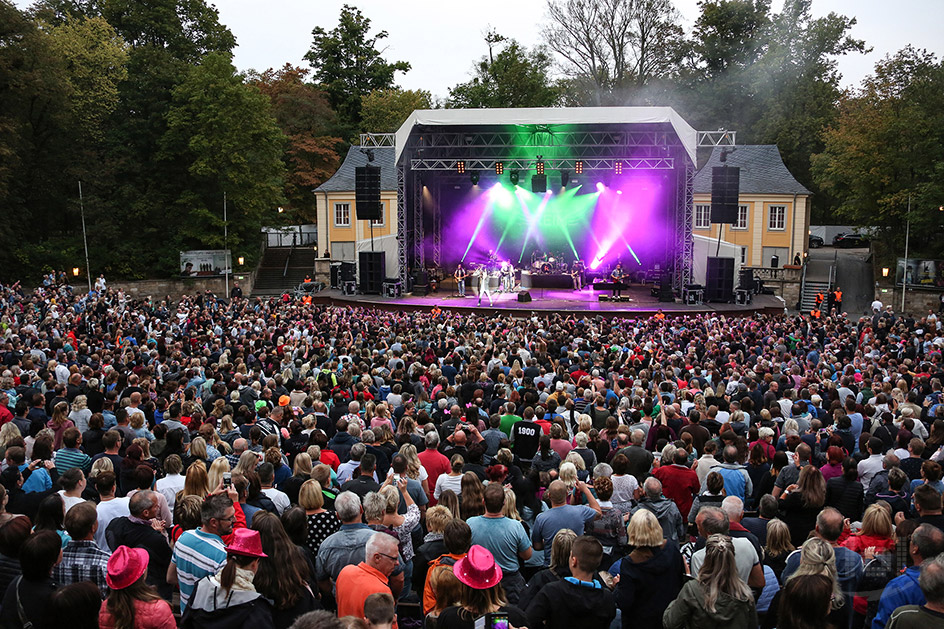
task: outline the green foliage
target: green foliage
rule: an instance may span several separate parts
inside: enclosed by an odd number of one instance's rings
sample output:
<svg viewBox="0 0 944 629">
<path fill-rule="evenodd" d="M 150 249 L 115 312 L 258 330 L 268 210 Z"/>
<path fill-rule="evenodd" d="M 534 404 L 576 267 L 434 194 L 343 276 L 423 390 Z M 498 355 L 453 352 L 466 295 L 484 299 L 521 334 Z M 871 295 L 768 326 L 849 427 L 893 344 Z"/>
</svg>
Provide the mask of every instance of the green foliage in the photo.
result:
<svg viewBox="0 0 944 629">
<path fill-rule="evenodd" d="M 540 47 L 529 50 L 513 40 L 508 40 L 494 33 L 490 33 L 485 37 L 489 47 L 489 56 L 483 58 L 475 65 L 473 78 L 468 82 L 457 85 L 449 90 L 448 106 L 455 108 L 548 107 L 559 103 L 559 90 L 551 81 L 549 73 L 552 62 L 550 55 Z M 499 43 L 505 44 L 496 56 L 493 52 L 493 46 Z"/>
<path fill-rule="evenodd" d="M 911 247 L 916 254 L 937 257 L 944 255 L 944 250 L 937 237 L 944 222 L 944 216 L 938 208 L 944 203 L 944 111 L 941 100 L 944 89 L 944 63 L 928 52 L 908 47 L 876 64 L 874 74 L 865 80 L 860 90 L 845 95 L 840 102 L 837 120 L 825 133 L 825 149 L 813 157 L 814 173 L 817 182 L 837 200 L 836 213 L 842 220 L 882 228 L 886 241 L 896 248 L 903 246 L 904 235 L 903 224 L 911 218 Z M 908 198 L 911 197 L 912 211 L 908 214 Z"/>
<path fill-rule="evenodd" d="M 244 84 L 225 53 L 212 53 L 205 56 L 200 65 L 192 66 L 181 84 L 174 89 L 172 104 L 167 116 L 167 133 L 161 138 L 158 160 L 169 168 L 179 172 L 175 182 L 178 188 L 165 216 L 178 225 L 173 243 L 183 249 L 205 246 L 223 248 L 223 225 L 222 206 L 224 193 L 228 202 L 229 248 L 236 250 L 251 246 L 258 237 L 259 228 L 283 201 L 284 167 L 281 159 L 285 138 L 269 112 L 269 99 L 255 87 Z"/>
<path fill-rule="evenodd" d="M 408 72 L 411 65 L 405 61 L 387 62 L 378 48 L 378 43 L 389 35 L 386 31 L 380 31 L 372 36 L 369 35 L 371 23 L 359 10 L 348 5 L 343 5 L 338 26 L 328 32 L 318 26 L 312 31 L 313 43 L 305 58 L 314 70 L 314 78 L 325 90 L 332 106 L 339 115 L 341 123 L 352 132 L 361 127 L 361 99 L 372 91 L 393 88 L 395 72 Z"/>
<path fill-rule="evenodd" d="M 415 110 L 432 109 L 432 97 L 429 91 L 418 90 L 384 89 L 374 91 L 363 97 L 361 106 L 362 116 L 361 131 L 367 133 L 388 133 L 396 131 Z"/>
</svg>

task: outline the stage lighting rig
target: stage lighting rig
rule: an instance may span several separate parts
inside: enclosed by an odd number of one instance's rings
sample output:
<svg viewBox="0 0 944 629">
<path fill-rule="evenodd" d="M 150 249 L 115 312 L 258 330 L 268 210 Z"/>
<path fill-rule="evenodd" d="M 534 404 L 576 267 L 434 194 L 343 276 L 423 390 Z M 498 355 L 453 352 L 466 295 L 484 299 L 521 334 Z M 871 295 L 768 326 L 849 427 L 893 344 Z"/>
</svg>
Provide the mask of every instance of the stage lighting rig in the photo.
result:
<svg viewBox="0 0 944 629">
<path fill-rule="evenodd" d="M 502 161 L 501 163 L 500 161 L 495 163 L 495 174 L 501 176 L 499 175 L 503 175 L 504 170 L 504 166 Z"/>
<path fill-rule="evenodd" d="M 575 168 L 574 170 L 575 174 L 579 175 L 583 174 L 584 168 L 584 162 L 581 160 L 577 160 L 575 163 Z"/>
<path fill-rule="evenodd" d="M 510 174 L 510 182 L 513 186 L 517 186 L 519 183 L 519 174 L 517 170 L 513 170 Z"/>
<path fill-rule="evenodd" d="M 464 161 L 458 161 L 456 164 L 456 169 L 458 174 L 463 175 L 461 174 L 465 174 L 466 170 L 466 165 Z"/>
<path fill-rule="evenodd" d="M 470 179 L 473 186 L 478 186 L 480 178 L 480 174 L 476 171 L 472 171 L 470 175 Z"/>
<path fill-rule="evenodd" d="M 623 171 L 623 165 L 622 161 L 617 161 L 614 166 L 614 173 L 617 175 L 621 175 Z"/>
<path fill-rule="evenodd" d="M 561 184 L 562 188 L 566 188 L 570 181 L 570 173 L 568 170 L 560 169 Z"/>
<path fill-rule="evenodd" d="M 545 166 L 543 156 L 537 154 L 536 167 L 536 173 L 539 175 L 545 175 Z"/>
</svg>

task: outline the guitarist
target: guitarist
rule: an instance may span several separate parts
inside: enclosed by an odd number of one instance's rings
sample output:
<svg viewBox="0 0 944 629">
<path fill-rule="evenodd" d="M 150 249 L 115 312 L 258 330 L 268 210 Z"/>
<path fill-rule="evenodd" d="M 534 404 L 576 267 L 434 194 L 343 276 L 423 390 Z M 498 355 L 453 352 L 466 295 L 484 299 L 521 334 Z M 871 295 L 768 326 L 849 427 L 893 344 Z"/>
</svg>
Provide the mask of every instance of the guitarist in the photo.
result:
<svg viewBox="0 0 944 629">
<path fill-rule="evenodd" d="M 621 290 L 624 288 L 623 279 L 625 275 L 622 268 L 621 262 L 617 262 L 616 266 L 611 273 L 609 278 L 614 282 L 613 293 L 613 297 L 621 297 Z"/>
<path fill-rule="evenodd" d="M 454 276 L 457 281 L 457 287 L 459 296 L 465 298 L 465 281 L 467 274 L 460 261 L 460 263 L 457 266 Z"/>
<path fill-rule="evenodd" d="M 578 291 L 582 290 L 584 283 L 584 274 L 586 269 L 585 264 L 582 260 L 578 258 L 573 262 L 571 274 L 574 282 L 574 289 Z"/>
</svg>

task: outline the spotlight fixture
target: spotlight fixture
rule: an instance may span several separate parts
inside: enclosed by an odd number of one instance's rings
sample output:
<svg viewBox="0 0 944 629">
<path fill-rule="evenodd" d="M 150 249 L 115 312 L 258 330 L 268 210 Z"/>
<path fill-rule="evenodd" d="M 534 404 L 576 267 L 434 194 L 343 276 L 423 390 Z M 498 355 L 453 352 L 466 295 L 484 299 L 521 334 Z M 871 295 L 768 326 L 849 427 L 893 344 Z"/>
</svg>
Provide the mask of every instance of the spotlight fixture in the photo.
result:
<svg viewBox="0 0 944 629">
<path fill-rule="evenodd" d="M 621 175 L 623 170 L 623 164 L 621 161 L 617 161 L 614 166 L 614 173 L 617 175 Z"/>
<path fill-rule="evenodd" d="M 498 175 L 503 175 L 504 169 L 504 168 L 503 162 L 499 162 L 501 161 L 495 163 L 495 174 Z"/>
<path fill-rule="evenodd" d="M 561 187 L 566 188 L 569 183 L 570 179 L 570 171 L 561 169 L 560 173 L 561 181 Z"/>
<path fill-rule="evenodd" d="M 464 161 L 457 161 L 456 166 L 457 173 L 461 175 L 461 174 L 465 174 L 466 170 L 466 165 Z"/>
<path fill-rule="evenodd" d="M 510 182 L 513 186 L 517 186 L 519 183 L 519 174 L 517 170 L 515 170 L 511 172 L 510 177 Z"/>
<path fill-rule="evenodd" d="M 480 178 L 480 174 L 476 171 L 472 171 L 470 175 L 470 179 L 473 186 L 478 186 Z"/>
<path fill-rule="evenodd" d="M 577 160 L 575 163 L 575 168 L 574 170 L 575 174 L 579 175 L 583 174 L 584 168 L 584 162 L 581 160 Z"/>
<path fill-rule="evenodd" d="M 536 164 L 536 171 L 537 175 L 544 175 L 545 173 L 543 156 L 539 155 L 538 154 Z"/>
</svg>

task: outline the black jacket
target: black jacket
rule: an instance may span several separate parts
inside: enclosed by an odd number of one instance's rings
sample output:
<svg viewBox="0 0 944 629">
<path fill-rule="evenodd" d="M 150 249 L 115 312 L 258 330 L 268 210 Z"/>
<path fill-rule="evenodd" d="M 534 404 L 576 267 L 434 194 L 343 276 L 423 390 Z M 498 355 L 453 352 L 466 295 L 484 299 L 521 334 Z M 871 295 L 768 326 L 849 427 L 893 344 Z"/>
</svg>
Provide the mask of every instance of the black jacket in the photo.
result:
<svg viewBox="0 0 944 629">
<path fill-rule="evenodd" d="M 171 557 L 171 550 L 165 537 L 153 529 L 150 525 L 133 522 L 126 516 L 113 519 L 108 526 L 105 535 L 109 549 L 113 551 L 120 545 L 124 545 L 134 548 L 142 548 L 147 550 L 150 558 L 146 578 L 147 583 L 158 588 L 162 591 L 166 590 L 166 576 Z"/>
<path fill-rule="evenodd" d="M 826 482 L 826 497 L 825 506 L 835 507 L 845 517 L 853 521 L 861 520 L 864 510 L 864 488 L 858 480 L 849 481 L 840 476 L 831 478 Z"/>
<path fill-rule="evenodd" d="M 595 581 L 593 587 L 586 585 L 573 583 L 565 579 L 551 583 L 542 588 L 528 606 L 527 613 L 530 629 L 571 629 L 575 627 L 585 627 L 589 629 L 607 629 L 616 615 L 616 607 L 613 595 L 608 588 Z"/>
<path fill-rule="evenodd" d="M 180 624 L 181 629 L 274 629 L 273 617 L 271 604 L 258 593 L 238 590 L 234 590 L 224 594 L 213 577 L 205 577 L 196 584 Z"/>
<path fill-rule="evenodd" d="M 649 560 L 638 563 L 631 562 L 626 556 L 620 561 L 620 580 L 615 592 L 615 599 L 622 613 L 622 627 L 627 628 L 632 627 L 661 629 L 663 613 L 671 601 L 676 598 L 682 587 L 685 572 L 683 560 L 677 544 L 672 541 L 667 541 L 664 547 L 655 553 Z"/>
</svg>

